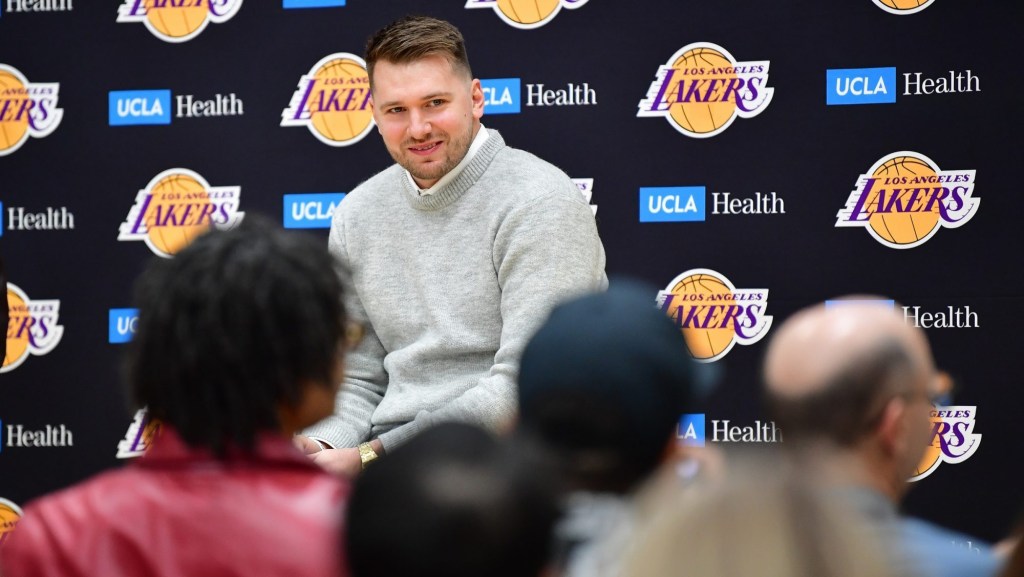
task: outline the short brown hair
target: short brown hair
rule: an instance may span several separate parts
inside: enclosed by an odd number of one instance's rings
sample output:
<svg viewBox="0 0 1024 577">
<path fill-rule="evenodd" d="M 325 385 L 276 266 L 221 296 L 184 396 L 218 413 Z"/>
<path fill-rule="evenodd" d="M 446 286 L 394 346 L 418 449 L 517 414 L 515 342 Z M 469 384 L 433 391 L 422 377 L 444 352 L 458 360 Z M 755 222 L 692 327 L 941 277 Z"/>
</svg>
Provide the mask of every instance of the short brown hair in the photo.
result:
<svg viewBox="0 0 1024 577">
<path fill-rule="evenodd" d="M 394 63 L 409 63 L 433 55 L 443 56 L 451 65 L 453 70 L 463 72 L 472 79 L 472 75 L 462 33 L 449 22 L 426 16 L 407 16 L 388 25 L 377 32 L 368 40 L 365 53 L 368 76 L 372 87 L 374 66 L 377 61 L 382 60 Z"/>
</svg>

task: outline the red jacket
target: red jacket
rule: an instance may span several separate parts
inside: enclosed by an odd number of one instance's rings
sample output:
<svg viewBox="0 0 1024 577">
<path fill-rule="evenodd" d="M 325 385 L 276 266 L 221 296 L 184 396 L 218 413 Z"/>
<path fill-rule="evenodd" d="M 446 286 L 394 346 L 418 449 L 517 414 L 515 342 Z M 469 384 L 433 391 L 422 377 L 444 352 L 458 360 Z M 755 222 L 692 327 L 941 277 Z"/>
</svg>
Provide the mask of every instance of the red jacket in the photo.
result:
<svg viewBox="0 0 1024 577">
<path fill-rule="evenodd" d="M 236 452 L 221 462 L 207 452 L 188 448 L 173 429 L 166 427 L 145 456 L 132 466 L 106 473 L 30 504 L 18 525 L 0 551 L 0 573 L 5 577 L 165 577 L 266 577 L 342 577 L 342 541 L 339 535 L 343 503 L 349 487 L 318 468 L 284 437 L 268 434 L 261 437 L 253 454 Z"/>
</svg>

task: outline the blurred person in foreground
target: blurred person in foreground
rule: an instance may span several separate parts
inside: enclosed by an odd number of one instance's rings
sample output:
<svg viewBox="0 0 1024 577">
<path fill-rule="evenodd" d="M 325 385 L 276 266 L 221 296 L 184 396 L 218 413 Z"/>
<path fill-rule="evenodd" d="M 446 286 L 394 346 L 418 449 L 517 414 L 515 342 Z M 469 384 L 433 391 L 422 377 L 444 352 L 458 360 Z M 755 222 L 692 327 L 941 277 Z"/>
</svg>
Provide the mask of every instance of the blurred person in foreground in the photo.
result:
<svg viewBox="0 0 1024 577">
<path fill-rule="evenodd" d="M 551 530 L 558 514 L 554 481 L 549 475 L 544 461 L 524 446 L 500 439 L 475 425 L 448 422 L 425 431 L 384 459 L 368 467 L 356 480 L 347 511 L 347 540 L 345 546 L 353 577 L 538 577 L 547 571 Z"/>
<path fill-rule="evenodd" d="M 540 444 L 558 463 L 564 482 L 566 512 L 557 529 L 554 566 L 569 575 L 617 575 L 635 514 L 633 495 L 659 466 L 677 455 L 676 427 L 681 414 L 693 411 L 694 363 L 689 355 L 681 331 L 653 304 L 657 289 L 629 280 L 616 280 L 607 292 L 584 296 L 557 306 L 525 348 L 519 378 L 519 419 L 516 433 Z"/>
<path fill-rule="evenodd" d="M 328 248 L 342 264 L 350 311 L 367 329 L 366 339 L 351 355 L 336 415 L 309 429 L 301 440 L 315 462 L 332 471 L 355 475 L 369 462 L 391 451 L 424 429 L 445 421 L 473 422 L 495 430 L 510 426 L 516 409 L 515 379 L 522 348 L 554 304 L 569 297 L 606 287 L 605 256 L 593 213 L 572 180 L 560 169 L 529 153 L 507 146 L 500 132 L 481 125 L 485 99 L 480 80 L 473 77 L 463 36 L 453 24 L 430 17 L 408 16 L 388 25 L 369 38 L 365 57 L 372 97 L 370 103 L 377 130 L 395 163 L 352 190 L 334 212 Z"/>
<path fill-rule="evenodd" d="M 625 562 L 624 577 L 888 577 L 892 575 L 879 551 L 880 546 L 872 534 L 859 530 L 842 503 L 809 486 L 805 480 L 768 455 L 749 454 L 731 458 L 725 479 L 694 492 L 681 492 L 672 497 L 662 496 L 660 510 L 639 525 L 635 533 L 636 546 Z"/>
<path fill-rule="evenodd" d="M 920 520 L 902 516 L 896 509 L 909 487 L 908 481 L 932 440 L 931 412 L 941 382 L 924 331 L 910 326 L 892 308 L 870 301 L 852 299 L 834 306 L 819 305 L 797 312 L 776 331 L 766 354 L 764 370 L 769 412 L 785 435 L 785 448 L 836 494 L 851 505 L 888 546 L 891 564 L 901 574 L 960 577 L 994 575 L 999 565 L 990 548 L 971 538 Z M 969 540 L 979 552 L 962 546 Z"/>
<path fill-rule="evenodd" d="M 155 259 L 137 282 L 138 330 L 127 352 L 126 375 L 132 401 L 162 423 L 162 431 L 138 463 L 106 473 L 31 503 L 0 557 L 4 577 L 239 576 L 340 576 L 342 561 L 338 548 L 341 504 L 348 487 L 309 461 L 292 443 L 292 434 L 331 414 L 343 368 L 347 322 L 334 260 L 320 243 L 251 218 L 233 231 L 207 233 L 169 260 Z"/>
</svg>

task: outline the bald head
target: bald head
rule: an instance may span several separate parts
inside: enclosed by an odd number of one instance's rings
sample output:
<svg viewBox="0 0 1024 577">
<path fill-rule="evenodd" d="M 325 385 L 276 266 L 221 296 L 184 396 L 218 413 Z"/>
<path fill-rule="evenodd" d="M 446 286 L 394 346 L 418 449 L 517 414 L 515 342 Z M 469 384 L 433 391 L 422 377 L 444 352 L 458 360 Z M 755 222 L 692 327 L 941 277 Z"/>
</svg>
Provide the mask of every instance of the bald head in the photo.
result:
<svg viewBox="0 0 1024 577">
<path fill-rule="evenodd" d="M 808 440 L 829 440 L 842 445 L 850 445 L 867 433 L 886 396 L 902 394 L 927 394 L 927 377 L 933 373 L 933 361 L 923 332 L 907 325 L 898 313 L 876 301 L 857 301 L 852 299 L 840 305 L 828 307 L 820 305 L 798 312 L 777 330 L 768 349 L 764 371 L 769 403 L 776 419 L 787 435 Z"/>
</svg>

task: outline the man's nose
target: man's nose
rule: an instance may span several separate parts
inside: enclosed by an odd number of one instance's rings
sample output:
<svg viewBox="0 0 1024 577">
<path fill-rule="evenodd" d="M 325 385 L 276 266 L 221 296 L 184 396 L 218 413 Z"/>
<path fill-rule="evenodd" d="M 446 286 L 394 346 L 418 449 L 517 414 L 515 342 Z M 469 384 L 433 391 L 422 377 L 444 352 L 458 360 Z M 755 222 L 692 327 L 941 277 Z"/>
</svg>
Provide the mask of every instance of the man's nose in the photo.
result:
<svg viewBox="0 0 1024 577">
<path fill-rule="evenodd" d="M 413 111 L 410 117 L 410 136 L 415 139 L 420 140 L 425 138 L 431 134 L 431 125 L 428 116 L 422 112 L 418 111 Z"/>
</svg>

